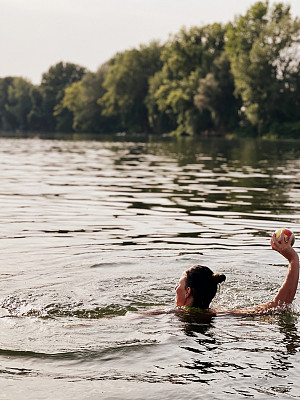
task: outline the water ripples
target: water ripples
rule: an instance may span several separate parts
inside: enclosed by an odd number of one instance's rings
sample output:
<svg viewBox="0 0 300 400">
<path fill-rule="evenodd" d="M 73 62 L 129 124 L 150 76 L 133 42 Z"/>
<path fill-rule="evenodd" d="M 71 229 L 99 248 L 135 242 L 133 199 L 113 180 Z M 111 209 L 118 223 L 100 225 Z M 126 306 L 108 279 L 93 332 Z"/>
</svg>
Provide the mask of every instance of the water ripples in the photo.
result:
<svg viewBox="0 0 300 400">
<path fill-rule="evenodd" d="M 225 273 L 227 278 L 216 297 L 213 305 L 236 308 L 268 301 L 282 282 L 287 267 L 281 258 L 269 250 L 269 236 L 275 228 L 286 224 L 299 236 L 300 182 L 300 148 L 293 142 L 269 142 L 250 140 L 232 141 L 209 139 L 198 142 L 189 139 L 139 142 L 26 140 L 0 139 L 1 172 L 0 211 L 1 268 L 0 330 L 0 379 L 3 387 L 8 389 L 10 379 L 15 379 L 14 398 L 27 398 L 34 388 L 38 398 L 90 398 L 98 398 L 100 385 L 104 398 L 140 399 L 165 397 L 175 399 L 187 395 L 191 398 L 231 398 L 256 397 L 295 398 L 300 389 L 297 381 L 299 373 L 299 301 L 296 297 L 293 310 L 277 315 L 254 317 L 230 317 L 220 316 L 207 318 L 169 312 L 174 305 L 174 287 L 184 268 L 193 264 L 207 264 L 215 271 Z M 163 309 L 163 314 L 146 315 L 142 312 Z M 44 394 L 43 387 L 48 387 L 48 394 Z"/>
</svg>

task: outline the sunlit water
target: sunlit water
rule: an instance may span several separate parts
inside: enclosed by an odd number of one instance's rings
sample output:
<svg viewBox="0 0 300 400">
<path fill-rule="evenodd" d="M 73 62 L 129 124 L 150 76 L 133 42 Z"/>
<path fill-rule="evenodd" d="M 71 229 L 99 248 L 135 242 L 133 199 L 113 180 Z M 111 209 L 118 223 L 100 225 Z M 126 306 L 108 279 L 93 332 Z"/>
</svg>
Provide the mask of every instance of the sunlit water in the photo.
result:
<svg viewBox="0 0 300 400">
<path fill-rule="evenodd" d="M 232 309 L 269 301 L 281 284 L 286 272 L 286 261 L 269 247 L 269 239 L 275 228 L 287 226 L 296 232 L 296 250 L 300 242 L 300 142 L 239 141 L 215 139 L 195 141 L 189 139 L 133 142 L 115 141 L 62 141 L 31 139 L 0 139 L 0 237 L 1 241 L 0 360 L 0 399 L 180 399 L 186 396 L 190 399 L 300 398 L 300 355 L 299 294 L 291 311 L 269 316 L 243 317 L 220 315 L 208 318 L 170 313 L 145 316 L 142 312 L 159 309 L 170 310 L 174 308 L 174 287 L 185 267 L 198 263 L 208 265 L 216 272 L 225 273 L 227 277 L 212 305 Z"/>
</svg>

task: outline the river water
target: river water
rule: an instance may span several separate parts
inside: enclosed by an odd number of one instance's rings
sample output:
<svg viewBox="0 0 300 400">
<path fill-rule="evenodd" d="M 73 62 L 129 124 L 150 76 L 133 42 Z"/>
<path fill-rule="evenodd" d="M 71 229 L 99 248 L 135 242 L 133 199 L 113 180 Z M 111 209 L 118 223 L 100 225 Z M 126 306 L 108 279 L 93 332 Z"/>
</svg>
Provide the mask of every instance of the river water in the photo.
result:
<svg viewBox="0 0 300 400">
<path fill-rule="evenodd" d="M 0 288 L 0 369 L 1 399 L 169 399 L 217 399 L 268 398 L 289 399 L 300 398 L 300 302 L 298 293 L 292 310 L 268 316 L 243 317 L 219 315 L 209 318 L 174 313 L 142 314 L 146 311 L 174 309 L 174 287 L 185 267 L 198 263 L 210 266 L 215 271 L 227 275 L 212 305 L 232 309 L 269 301 L 281 285 L 286 272 L 286 261 L 269 247 L 270 236 L 276 228 L 287 226 L 296 233 L 295 249 L 299 249 L 300 221 L 300 141 L 230 140 L 216 139 L 132 140 L 71 141 L 1 138 L 0 143 L 0 244 Z"/>
</svg>

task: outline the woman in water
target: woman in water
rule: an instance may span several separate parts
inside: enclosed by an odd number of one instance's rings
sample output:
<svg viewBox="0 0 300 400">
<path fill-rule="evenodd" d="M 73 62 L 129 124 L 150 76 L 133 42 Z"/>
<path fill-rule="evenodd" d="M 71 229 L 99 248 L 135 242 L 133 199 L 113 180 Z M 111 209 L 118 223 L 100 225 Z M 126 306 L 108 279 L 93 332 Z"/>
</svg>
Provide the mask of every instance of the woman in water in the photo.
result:
<svg viewBox="0 0 300 400">
<path fill-rule="evenodd" d="M 215 312 L 215 310 L 209 310 L 209 306 L 217 291 L 218 284 L 226 280 L 225 275 L 215 274 L 207 267 L 197 265 L 187 269 L 182 275 L 177 286 L 175 287 L 176 295 L 176 303 L 178 307 L 188 306 L 201 309 L 207 311 Z M 291 304 L 294 298 L 297 288 L 299 276 L 299 257 L 291 245 L 290 240 L 285 241 L 283 232 L 277 240 L 274 232 L 271 241 L 271 248 L 283 255 L 289 262 L 288 270 L 284 282 L 273 300 L 267 303 L 251 308 L 230 311 L 230 313 L 238 314 L 261 313 L 275 308 L 280 309 L 287 305 Z"/>
</svg>

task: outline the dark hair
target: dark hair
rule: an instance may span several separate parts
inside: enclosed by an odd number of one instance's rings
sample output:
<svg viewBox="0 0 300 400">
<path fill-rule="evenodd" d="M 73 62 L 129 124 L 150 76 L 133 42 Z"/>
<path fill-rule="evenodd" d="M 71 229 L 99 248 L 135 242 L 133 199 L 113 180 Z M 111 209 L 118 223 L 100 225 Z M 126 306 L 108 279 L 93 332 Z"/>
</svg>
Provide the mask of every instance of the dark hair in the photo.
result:
<svg viewBox="0 0 300 400">
<path fill-rule="evenodd" d="M 193 298 L 193 302 L 192 306 L 198 308 L 205 309 L 209 308 L 210 303 L 214 297 L 217 291 L 218 284 L 226 280 L 226 276 L 222 274 L 214 274 L 207 266 L 196 265 L 191 267 L 186 270 L 186 288 L 190 287 Z"/>
</svg>

